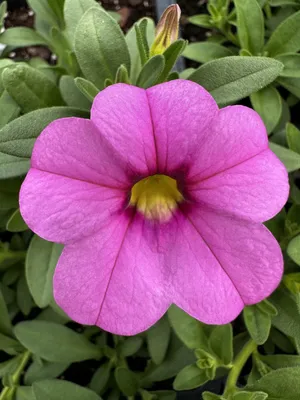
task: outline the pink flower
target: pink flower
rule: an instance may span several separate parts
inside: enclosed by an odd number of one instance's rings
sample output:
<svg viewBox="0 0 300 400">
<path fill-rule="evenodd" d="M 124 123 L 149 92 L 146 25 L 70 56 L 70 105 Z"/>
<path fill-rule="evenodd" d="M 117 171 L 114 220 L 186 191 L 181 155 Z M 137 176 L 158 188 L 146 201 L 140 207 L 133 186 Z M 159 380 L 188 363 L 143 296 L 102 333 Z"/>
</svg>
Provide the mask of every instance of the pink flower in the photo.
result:
<svg viewBox="0 0 300 400">
<path fill-rule="evenodd" d="M 21 212 L 29 227 L 43 238 L 66 245 L 56 268 L 54 279 L 54 294 L 57 302 L 71 318 L 83 324 L 95 324 L 116 334 L 131 335 L 147 329 L 165 313 L 173 302 L 194 317 L 208 324 L 224 324 L 234 319 L 244 306 L 258 302 L 268 296 L 280 282 L 283 269 L 283 260 L 279 245 L 262 223 L 275 215 L 286 202 L 289 190 L 287 173 L 283 165 L 269 149 L 266 130 L 258 114 L 251 109 L 241 106 L 231 106 L 219 110 L 212 96 L 198 84 L 189 81 L 175 80 L 146 90 L 123 84 L 113 85 L 99 93 L 92 106 L 91 119 L 66 118 L 53 121 L 37 139 L 32 156 L 31 168 L 22 187 L 20 197 Z"/>
</svg>

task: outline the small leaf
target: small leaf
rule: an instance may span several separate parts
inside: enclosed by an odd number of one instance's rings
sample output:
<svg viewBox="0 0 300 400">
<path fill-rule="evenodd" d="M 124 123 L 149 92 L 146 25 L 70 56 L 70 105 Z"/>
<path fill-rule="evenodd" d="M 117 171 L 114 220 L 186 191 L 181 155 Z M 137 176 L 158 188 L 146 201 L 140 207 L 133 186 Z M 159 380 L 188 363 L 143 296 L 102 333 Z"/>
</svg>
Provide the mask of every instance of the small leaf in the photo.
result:
<svg viewBox="0 0 300 400">
<path fill-rule="evenodd" d="M 97 394 L 90 390 L 75 384 L 67 381 L 57 380 L 46 380 L 33 383 L 33 390 L 36 400 L 70 400 L 102 400 Z"/>
<path fill-rule="evenodd" d="M 188 21 L 193 24 L 204 28 L 212 28 L 213 26 L 212 21 L 211 23 L 211 18 L 209 15 L 205 14 L 199 14 L 197 15 L 196 15 L 189 17 Z"/>
<path fill-rule="evenodd" d="M 92 102 L 97 94 L 99 93 L 99 90 L 94 84 L 84 78 L 78 77 L 76 78 L 75 79 L 75 83 L 78 88 L 86 97 L 86 98 Z"/>
<path fill-rule="evenodd" d="M 138 351 L 141 347 L 143 343 L 143 339 L 141 337 L 137 336 L 133 336 L 133 337 L 126 338 L 124 342 L 122 342 L 119 349 L 120 353 L 120 355 L 124 357 L 128 357 L 133 355 L 138 352 Z"/>
<path fill-rule="evenodd" d="M 53 276 L 55 268 L 62 251 L 63 246 L 59 244 L 48 242 L 35 235 L 30 244 L 27 254 L 25 266 L 26 276 L 30 291 L 37 305 L 41 308 L 43 308 L 50 304 L 53 296 Z"/>
<path fill-rule="evenodd" d="M 37 18 L 45 23 L 50 26 L 55 26 L 60 27 L 59 24 L 59 20 L 58 20 L 56 15 L 53 11 L 48 2 L 48 0 L 27 0 L 29 7 L 33 10 L 36 15 Z"/>
<path fill-rule="evenodd" d="M 1 291 L 0 292 L 0 316 L 1 314 L 0 323 L 0 332 L 8 336 L 13 336 L 12 326 L 10 318 L 8 312 L 6 304 Z"/>
<path fill-rule="evenodd" d="M 61 77 L 59 84 L 60 91 L 63 99 L 68 106 L 77 108 L 81 109 L 90 110 L 91 106 L 91 102 L 88 100 L 78 88 L 75 82 L 73 77 L 66 75 L 65 75 Z"/>
<path fill-rule="evenodd" d="M 233 337 L 232 326 L 230 323 L 225 325 L 217 326 L 213 330 L 209 338 L 209 344 L 212 351 L 216 354 L 218 358 L 224 365 L 228 365 L 232 362 L 233 356 Z"/>
<path fill-rule="evenodd" d="M 20 109 L 18 105 L 9 94 L 6 90 L 4 90 L 0 97 L 0 107 L 1 111 L 0 118 L 0 129 L 3 127 L 12 120 L 19 116 L 19 112 L 20 114 Z"/>
<path fill-rule="evenodd" d="M 169 343 L 170 340 L 171 330 L 168 319 L 165 317 L 163 317 L 153 326 L 146 332 L 147 336 L 147 341 L 149 353 L 151 357 L 155 364 L 161 364 L 165 358 Z"/>
<path fill-rule="evenodd" d="M 270 84 L 281 72 L 283 68 L 283 64 L 274 59 L 263 57 L 243 57 L 233 56 L 212 61 L 203 65 L 190 75 L 189 79 L 205 87 L 212 95 L 220 106 L 222 106 L 233 103 Z"/>
<path fill-rule="evenodd" d="M 196 61 L 201 63 L 205 63 L 211 61 L 215 59 L 221 58 L 233 55 L 232 51 L 228 48 L 217 43 L 209 42 L 199 42 L 195 43 L 188 44 L 183 53 L 183 56 L 191 60 Z"/>
<path fill-rule="evenodd" d="M 18 281 L 17 288 L 17 303 L 22 313 L 26 316 L 28 316 L 31 310 L 34 305 L 33 300 L 29 291 L 27 283 L 24 272 Z"/>
<path fill-rule="evenodd" d="M 0 36 L 0 43 L 13 47 L 22 47 L 29 46 L 42 45 L 47 46 L 47 42 L 44 37 L 34 30 L 26 27 L 15 27 L 5 30 Z"/>
<path fill-rule="evenodd" d="M 263 312 L 255 305 L 251 305 L 253 306 L 248 306 L 244 308 L 243 313 L 245 324 L 249 333 L 251 337 L 257 344 L 261 345 L 265 343 L 268 338 L 270 333 L 271 323 L 271 319 L 270 315 Z"/>
<path fill-rule="evenodd" d="M 268 86 L 257 92 L 252 93 L 250 97 L 252 105 L 255 111 L 259 113 L 265 124 L 269 135 L 274 129 L 277 125 L 280 119 L 282 111 L 282 104 L 281 97 L 277 89 L 272 86 Z"/>
<path fill-rule="evenodd" d="M 270 148 L 278 157 L 283 163 L 285 166 L 288 172 L 292 172 L 298 170 L 300 167 L 300 155 L 291 150 L 277 144 L 270 142 L 269 144 Z"/>
<path fill-rule="evenodd" d="M 265 51 L 266 51 L 270 54 L 268 55 L 273 57 L 277 55 L 292 52 L 298 52 L 300 49 L 300 10 L 299 12 L 294 13 L 283 21 L 272 34 L 270 38 L 265 47 Z"/>
<path fill-rule="evenodd" d="M 29 229 L 22 217 L 18 208 L 11 216 L 8 221 L 6 225 L 6 229 L 10 232 L 22 232 Z"/>
<path fill-rule="evenodd" d="M 128 71 L 130 71 L 130 57 L 123 33 L 115 20 L 104 11 L 97 7 L 88 10 L 81 19 L 76 30 L 75 41 L 75 51 L 79 65 L 86 79 L 90 80 L 94 84 L 100 89 L 104 89 L 104 83 L 107 78 L 114 80 L 118 69 L 121 64 L 125 65 Z M 87 46 L 86 38 L 89 38 Z"/>
<path fill-rule="evenodd" d="M 297 97 L 300 98 L 300 78 L 293 78 L 283 77 L 279 77 L 277 81 L 277 82 L 285 88 L 291 93 Z"/>
<path fill-rule="evenodd" d="M 95 392 L 100 395 L 104 393 L 107 384 L 110 377 L 111 369 L 112 368 L 110 362 L 107 362 L 99 367 L 95 372 L 92 377 L 91 381 L 89 385 L 90 389 L 91 389 Z"/>
<path fill-rule="evenodd" d="M 263 13 L 260 6 L 256 0 L 234 0 L 235 8 L 237 15 L 237 28 L 239 40 L 242 48 L 247 50 L 253 55 L 259 55 L 261 52 L 264 45 L 264 20 Z"/>
<path fill-rule="evenodd" d="M 147 89 L 148 88 L 155 85 L 158 81 L 158 80 L 164 69 L 165 65 L 165 60 L 164 56 L 160 55 L 156 55 L 156 56 L 150 58 L 145 64 L 140 72 L 140 73 L 137 80 L 137 86 Z"/>
<path fill-rule="evenodd" d="M 118 69 L 116 75 L 115 79 L 115 83 L 123 83 L 130 84 L 130 80 L 129 77 L 128 72 L 125 65 L 122 64 Z"/>
<path fill-rule="evenodd" d="M 287 77 L 300 78 L 300 54 L 292 53 L 285 53 L 287 54 L 283 54 L 276 56 L 277 60 L 283 63 L 284 67 L 283 71 L 281 72 L 280 76 Z"/>
<path fill-rule="evenodd" d="M 177 60 L 184 50 L 188 42 L 182 39 L 179 39 L 174 42 L 164 51 L 163 55 L 165 59 L 165 65 L 162 73 L 159 79 L 159 82 L 164 82 L 167 78 Z"/>
<path fill-rule="evenodd" d="M 15 400 L 36 400 L 36 399 L 33 392 L 32 387 L 20 386 L 19 385 L 16 389 L 16 393 Z"/>
<path fill-rule="evenodd" d="M 27 171 L 26 167 L 29 165 L 28 160 L 31 156 L 32 151 L 35 140 L 47 125 L 54 120 L 65 117 L 77 116 L 80 117 L 88 117 L 88 112 L 77 109 L 66 107 L 54 107 L 34 111 L 18 118 L 14 120 L 1 129 L 0 140 L 0 151 L 7 154 L 1 155 L 0 153 L 0 164 L 12 164 L 16 163 L 19 164 L 13 167 L 16 169 L 16 175 L 24 175 Z M 0 173 L 0 180 L 1 178 L 1 171 Z"/>
<path fill-rule="evenodd" d="M 12 178 L 25 175 L 28 171 L 30 167 L 30 160 L 27 158 L 17 157 L 6 154 L 0 152 L 0 179 L 5 179 Z"/>
<path fill-rule="evenodd" d="M 75 37 L 75 33 L 79 22 L 87 10 L 98 5 L 95 0 L 65 0 L 64 5 L 64 15 L 66 26 L 66 30 L 69 38 L 73 46 L 74 46 Z"/>
<path fill-rule="evenodd" d="M 128 369 L 123 367 L 120 367 L 115 370 L 115 378 L 119 388 L 126 396 L 134 396 L 138 390 L 139 388 L 139 380 L 136 374 Z"/>
<path fill-rule="evenodd" d="M 179 373 L 176 377 L 173 384 L 175 390 L 189 390 L 197 388 L 202 385 L 208 381 L 205 370 L 203 370 L 199 369 L 196 365 L 189 365 L 179 372 Z"/>
<path fill-rule="evenodd" d="M 299 154 L 300 154 L 300 130 L 294 125 L 290 123 L 287 123 L 286 128 L 286 136 L 289 148 L 293 151 Z"/>
<path fill-rule="evenodd" d="M 208 340 L 205 334 L 204 328 L 203 324 L 186 313 L 178 307 L 172 304 L 168 311 L 168 316 L 171 324 L 176 334 L 180 339 L 187 347 L 191 349 L 202 348 L 208 348 Z"/>
<path fill-rule="evenodd" d="M 300 265 L 300 235 L 298 235 L 289 242 L 287 249 L 287 253 L 296 264 Z"/>
<path fill-rule="evenodd" d="M 23 345 L 26 348 L 36 355 L 48 361 L 56 362 L 69 363 L 82 361 L 90 359 L 96 359 L 101 357 L 101 350 L 96 346 L 89 342 L 84 336 L 79 334 L 64 326 L 50 322 L 38 321 L 26 321 L 15 325 L 14 332 L 17 338 Z"/>
<path fill-rule="evenodd" d="M 29 367 L 26 371 L 24 379 L 26 385 L 31 385 L 35 382 L 42 380 L 55 378 L 59 376 L 69 367 L 70 363 L 56 363 L 48 362 L 44 361 L 42 365 L 38 362 L 34 361 Z"/>
</svg>

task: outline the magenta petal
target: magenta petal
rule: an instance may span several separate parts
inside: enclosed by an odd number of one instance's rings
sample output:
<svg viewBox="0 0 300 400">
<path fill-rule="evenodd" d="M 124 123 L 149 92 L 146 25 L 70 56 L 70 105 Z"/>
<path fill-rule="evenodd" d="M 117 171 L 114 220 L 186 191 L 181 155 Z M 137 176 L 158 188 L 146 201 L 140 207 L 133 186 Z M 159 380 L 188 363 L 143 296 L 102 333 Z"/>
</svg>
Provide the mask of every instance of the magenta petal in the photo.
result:
<svg viewBox="0 0 300 400">
<path fill-rule="evenodd" d="M 263 225 L 221 214 L 206 208 L 201 208 L 188 211 L 189 222 L 182 223 L 183 229 L 181 246 L 176 247 L 174 256 L 182 266 L 174 277 L 175 303 L 196 318 L 206 323 L 213 324 L 222 324 L 230 321 L 238 315 L 244 304 L 248 305 L 259 302 L 271 294 L 279 284 L 283 271 L 283 260 L 279 244 L 267 229 Z M 190 251 L 186 251 L 189 245 Z"/>
<path fill-rule="evenodd" d="M 84 119 L 71 117 L 55 120 L 46 127 L 36 141 L 33 152 L 31 163 L 32 167 L 43 171 L 47 171 L 55 174 L 90 182 L 106 186 L 121 187 L 128 187 L 129 183 L 129 179 L 126 173 L 126 167 L 117 153 L 100 133 L 91 121 Z"/>
<path fill-rule="evenodd" d="M 208 131 L 202 137 L 189 164 L 189 170 L 186 178 L 191 182 L 198 182 L 222 171 L 226 170 L 251 158 L 268 148 L 268 139 L 266 129 L 260 116 L 252 109 L 242 106 L 230 106 L 225 108 L 221 109 L 210 125 Z"/>
<path fill-rule="evenodd" d="M 231 213 L 257 221 L 261 222 L 269 219 L 276 215 L 286 202 L 289 194 L 288 174 L 284 166 L 279 160 L 271 151 L 267 149 L 255 156 L 222 172 L 216 174 L 193 185 L 187 185 L 188 191 L 191 197 L 199 203 L 205 203 L 220 210 L 227 211 Z"/>
<path fill-rule="evenodd" d="M 106 88 L 97 95 L 93 103 L 91 114 L 91 118 L 102 135 L 122 158 L 127 168 L 140 175 L 151 174 L 156 172 L 156 154 L 151 117 L 146 91 L 136 87 L 124 84 L 116 84 Z"/>
<path fill-rule="evenodd" d="M 189 163 L 191 155 L 197 151 L 197 154 L 201 154 L 202 141 L 209 133 L 207 129 L 212 121 L 218 110 L 217 104 L 209 93 L 199 85 L 193 82 L 185 80 L 175 80 L 155 86 L 147 90 L 148 99 L 150 105 L 157 151 L 159 171 L 163 173 L 172 173 L 172 170 L 184 167 Z"/>
<path fill-rule="evenodd" d="M 116 334 L 123 335 L 133 335 L 145 330 L 155 323 L 164 314 L 171 303 L 167 292 L 168 282 L 164 277 L 168 275 L 161 266 L 164 255 L 159 253 L 157 248 L 151 247 L 151 243 L 156 240 L 154 231 L 149 226 L 145 226 L 143 218 L 136 216 L 131 222 L 130 218 L 124 215 L 110 220 L 106 228 L 91 238 L 66 246 L 57 266 L 54 279 L 54 293 L 56 301 L 72 319 L 83 324 L 96 324 L 102 328 Z"/>
<path fill-rule="evenodd" d="M 65 243 L 83 238 L 97 232 L 105 226 L 109 217 L 114 214 L 121 211 L 125 201 L 126 193 L 117 189 L 103 187 L 90 183 L 46 172 L 31 168 L 21 188 L 20 195 L 20 209 L 23 217 L 29 227 L 36 233 L 43 238 L 50 241 Z"/>
</svg>

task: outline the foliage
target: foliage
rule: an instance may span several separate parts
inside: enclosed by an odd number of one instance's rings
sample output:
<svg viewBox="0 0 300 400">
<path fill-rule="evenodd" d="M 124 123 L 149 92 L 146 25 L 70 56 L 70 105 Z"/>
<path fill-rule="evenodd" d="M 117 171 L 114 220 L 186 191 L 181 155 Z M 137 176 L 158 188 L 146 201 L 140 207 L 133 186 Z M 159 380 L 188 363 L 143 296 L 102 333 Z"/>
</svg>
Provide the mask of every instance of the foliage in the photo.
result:
<svg viewBox="0 0 300 400">
<path fill-rule="evenodd" d="M 300 192 L 296 182 L 300 165 L 300 132 L 295 124 L 290 123 L 290 107 L 298 105 L 300 93 L 300 0 L 209 0 L 206 13 L 190 16 L 190 22 L 211 31 L 212 35 L 206 42 L 186 44 L 184 39 L 175 40 L 162 54 L 151 57 L 149 50 L 154 39 L 154 22 L 146 17 L 137 22 L 125 36 L 119 27 L 116 15 L 107 12 L 93 0 L 30 0 L 29 4 L 35 13 L 35 29 L 21 27 L 9 28 L 0 34 L 0 43 L 7 45 L 0 59 L 0 289 L 0 374 L 3 386 L 0 400 L 42 400 L 79 399 L 86 400 L 132 398 L 139 396 L 144 400 L 175 400 L 175 390 L 195 389 L 210 380 L 229 375 L 224 394 L 203 393 L 203 399 L 264 400 L 295 400 L 300 398 L 299 380 L 300 376 Z M 19 212 L 18 195 L 24 177 L 29 168 L 33 144 L 45 126 L 55 119 L 68 116 L 88 118 L 92 101 L 98 92 L 116 82 L 130 83 L 145 88 L 180 76 L 172 69 L 182 52 L 189 59 L 204 64 L 196 69 L 183 71 L 182 75 L 204 86 L 213 95 L 220 106 L 236 103 L 250 96 L 251 105 L 263 118 L 270 136 L 271 148 L 285 164 L 290 174 L 291 190 L 288 207 L 266 224 L 280 243 L 285 256 L 285 273 L 281 286 L 268 300 L 248 307 L 233 325 L 211 326 L 200 323 L 175 306 L 154 326 L 145 333 L 132 337 L 124 337 L 108 334 L 95 327 L 80 326 L 72 322 L 55 304 L 52 291 L 52 277 L 62 246 L 42 240 L 28 229 Z M 12 61 L 9 57 L 10 50 L 31 45 L 46 45 L 57 58 L 57 65 L 50 65 L 40 58 Z M 92 366 L 81 386 L 70 381 L 68 371 L 77 366 L 84 372 L 87 359 Z M 251 372 L 240 381 L 246 361 L 251 360 Z M 3 23 L 7 5 L 4 1 L 0 6 L 0 28 Z M 245 384 L 242 390 L 237 388 L 237 382 Z"/>
</svg>

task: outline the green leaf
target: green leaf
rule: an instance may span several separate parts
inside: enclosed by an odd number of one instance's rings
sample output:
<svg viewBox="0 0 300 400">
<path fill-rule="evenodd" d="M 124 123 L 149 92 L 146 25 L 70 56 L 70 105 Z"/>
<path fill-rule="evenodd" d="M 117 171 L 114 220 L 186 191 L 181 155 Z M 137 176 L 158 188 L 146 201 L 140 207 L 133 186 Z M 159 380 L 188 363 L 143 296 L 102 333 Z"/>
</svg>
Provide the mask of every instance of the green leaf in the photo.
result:
<svg viewBox="0 0 300 400">
<path fill-rule="evenodd" d="M 268 86 L 263 89 L 257 92 L 251 94 L 250 98 L 253 108 L 259 113 L 265 124 L 267 129 L 268 133 L 271 133 L 277 125 L 280 119 L 282 111 L 282 104 L 281 97 L 277 89 L 272 86 Z"/>
<path fill-rule="evenodd" d="M 28 4 L 30 7 L 35 13 L 38 18 L 43 21 L 50 25 L 57 26 L 58 26 L 58 21 L 56 16 L 52 9 L 49 5 L 47 0 L 28 0 Z"/>
<path fill-rule="evenodd" d="M 13 335 L 12 326 L 9 314 L 8 313 L 7 307 L 2 293 L 0 289 L 0 316 L 1 314 L 0 323 L 0 332 L 5 335 L 12 337 Z"/>
<path fill-rule="evenodd" d="M 22 64 L 19 64 L 14 67 L 5 69 L 2 74 L 2 78 L 4 86 L 7 91 L 20 107 L 25 114 L 36 109 L 60 105 L 64 104 L 59 91 L 56 85 L 41 72 L 37 70 Z"/>
<path fill-rule="evenodd" d="M 130 29 L 126 35 L 125 39 L 129 50 L 131 62 L 131 70 L 130 77 L 131 81 L 135 84 L 138 76 L 142 68 L 140 55 L 138 46 L 135 25 L 138 24 L 139 26 L 144 19 L 146 22 L 146 38 L 148 49 L 154 40 L 155 34 L 155 26 L 153 20 L 149 18 L 143 18 L 142 21 L 138 22 Z"/>
<path fill-rule="evenodd" d="M 83 78 L 79 77 L 78 77 L 76 78 L 75 79 L 75 83 L 79 90 L 84 94 L 86 98 L 92 102 L 97 94 L 99 93 L 99 89 L 91 82 Z"/>
<path fill-rule="evenodd" d="M 138 351 L 141 347 L 143 343 L 143 339 L 141 337 L 137 336 L 133 336 L 133 337 L 126 338 L 121 344 L 118 350 L 120 351 L 120 355 L 124 357 L 128 357 L 133 355 L 138 352 Z"/>
<path fill-rule="evenodd" d="M 270 142 L 269 144 L 270 148 L 278 157 L 283 163 L 285 166 L 288 172 L 292 172 L 298 170 L 300 167 L 300 155 L 291 150 L 277 144 Z"/>
<path fill-rule="evenodd" d="M 14 357 L 6 361 L 0 363 L 0 377 L 2 378 L 14 372 L 18 367 L 20 363 L 23 356 L 22 354 L 19 355 Z"/>
<path fill-rule="evenodd" d="M 297 97 L 300 98 L 300 78 L 293 78 L 279 77 L 277 80 L 277 82 L 293 94 Z"/>
<path fill-rule="evenodd" d="M 298 235 L 289 242 L 287 249 L 287 253 L 296 264 L 300 265 L 300 235 Z"/>
<path fill-rule="evenodd" d="M 296 355 L 275 354 L 277 355 L 261 355 L 259 356 L 262 361 L 273 369 L 277 369 L 291 367 L 296 367 L 294 366 L 300 367 L 300 356 Z"/>
<path fill-rule="evenodd" d="M 129 77 L 128 72 L 125 66 L 123 64 L 118 68 L 115 79 L 115 83 L 124 83 L 129 84 L 131 83 Z"/>
<path fill-rule="evenodd" d="M 156 55 L 156 56 L 150 58 L 145 64 L 141 70 L 137 80 L 137 86 L 147 89 L 148 88 L 155 85 L 158 81 L 164 69 L 165 65 L 165 60 L 164 56 L 160 55 Z"/>
<path fill-rule="evenodd" d="M 91 101 L 88 100 L 78 88 L 75 82 L 73 77 L 66 75 L 61 77 L 59 84 L 59 88 L 63 99 L 68 106 L 86 110 L 90 110 L 91 106 Z"/>
<path fill-rule="evenodd" d="M 17 208 L 19 204 L 18 196 L 21 184 L 22 184 L 22 180 L 18 179 L 9 179 L 1 181 L 0 192 L 0 209 L 8 209 Z"/>
<path fill-rule="evenodd" d="M 199 369 L 196 365 L 189 365 L 182 369 L 176 377 L 173 384 L 174 389 L 179 391 L 184 390 L 189 390 L 197 388 L 202 385 L 208 381 L 205 370 L 203 370 Z"/>
<path fill-rule="evenodd" d="M 89 385 L 90 389 L 91 389 L 95 392 L 100 395 L 102 395 L 105 390 L 110 377 L 111 369 L 112 367 L 110 362 L 107 362 L 99 367 L 95 372 L 92 377 L 91 381 Z"/>
<path fill-rule="evenodd" d="M 23 346 L 16 340 L 12 338 L 1 333 L 0 334 L 0 350 L 2 350 L 9 353 L 10 354 L 16 354 L 16 351 L 19 352 L 23 350 L 24 350 Z"/>
<path fill-rule="evenodd" d="M 209 28 L 213 27 L 213 24 L 210 16 L 206 14 L 199 14 L 189 17 L 188 20 L 189 22 L 197 26 L 199 26 L 205 28 Z"/>
<path fill-rule="evenodd" d="M 270 84 L 279 75 L 283 68 L 283 64 L 274 59 L 263 57 L 245 57 L 233 56 L 212 61 L 203 65 L 190 75 L 189 79 L 205 87 L 213 96 L 219 105 L 222 106 L 233 103 Z"/>
<path fill-rule="evenodd" d="M 46 45 L 47 47 L 47 42 L 39 33 L 32 29 L 25 27 L 13 27 L 15 28 L 10 28 L 4 31 L 0 36 L 0 43 L 14 47 L 34 46 L 37 45 Z"/>
<path fill-rule="evenodd" d="M 35 235 L 30 244 L 27 254 L 25 266 L 26 276 L 30 291 L 37 305 L 41 308 L 43 308 L 50 304 L 53 296 L 53 276 L 55 268 L 62 251 L 63 247 L 62 245 L 46 241 Z"/>
<path fill-rule="evenodd" d="M 268 394 L 268 400 L 298 400 L 300 396 L 300 385 L 295 383 L 299 382 L 300 378 L 300 367 L 293 367 L 291 368 L 285 368 L 276 370 L 271 372 L 264 376 L 254 384 L 246 387 L 247 390 L 252 391 L 262 391 Z"/>
<path fill-rule="evenodd" d="M 264 19 L 262 10 L 260 6 L 256 0 L 234 0 L 235 7 L 237 14 L 237 27 L 238 37 L 242 48 L 247 50 L 253 55 L 259 55 L 261 52 L 264 45 Z"/>
<path fill-rule="evenodd" d="M 203 400 L 224 400 L 224 397 L 220 396 L 210 392 L 203 392 Z"/>
<path fill-rule="evenodd" d="M 254 392 L 240 391 L 242 392 L 235 393 L 232 398 L 232 400 L 264 400 L 268 398 L 268 396 L 266 393 L 262 392 Z"/>
<path fill-rule="evenodd" d="M 75 384 L 67 381 L 57 380 L 46 380 L 33 383 L 33 390 L 36 400 L 65 400 L 69 399 L 76 400 L 102 400 L 97 394 L 90 390 Z"/>
<path fill-rule="evenodd" d="M 31 387 L 22 386 L 18 386 L 16 389 L 16 395 L 15 400 L 36 400 L 35 395 L 34 397 L 33 391 Z"/>
<path fill-rule="evenodd" d="M 13 178 L 19 176 L 25 175 L 28 171 L 30 167 L 30 160 L 27 158 L 16 157 L 0 152 L 0 179 L 4 179 Z"/>
<path fill-rule="evenodd" d="M 115 371 L 115 378 L 118 386 L 124 395 L 129 396 L 134 396 L 138 390 L 139 388 L 139 380 L 136 374 L 128 369 L 123 367 L 118 367 Z"/>
<path fill-rule="evenodd" d="M 233 55 L 232 51 L 228 48 L 217 43 L 209 42 L 199 42 L 195 43 L 188 44 L 183 53 L 183 56 L 191 60 L 196 61 L 201 63 L 205 63 L 211 61 L 215 59 L 221 58 Z"/>
<path fill-rule="evenodd" d="M 167 355 L 162 363 L 158 365 L 153 364 L 148 368 L 146 373 L 142 382 L 142 386 L 148 385 L 153 382 L 159 382 L 171 378 L 180 372 L 185 366 L 195 362 L 196 360 L 194 353 L 188 349 L 184 346 L 180 346 L 180 342 L 175 336 L 171 336 L 170 345 L 168 349 Z"/>
<path fill-rule="evenodd" d="M 0 5 L 0 30 L 1 30 L 4 24 L 4 20 L 7 10 L 7 1 L 3 1 Z"/>
<path fill-rule="evenodd" d="M 161 364 L 165 358 L 170 340 L 171 330 L 168 319 L 165 317 L 163 317 L 153 326 L 146 332 L 147 336 L 148 350 L 151 358 L 155 364 Z"/>
<path fill-rule="evenodd" d="M 213 330 L 209 338 L 209 345 L 213 352 L 224 365 L 228 365 L 232 362 L 233 356 L 233 339 L 232 324 L 227 324 L 225 325 L 216 326 Z"/>
<path fill-rule="evenodd" d="M 277 55 L 292 52 L 298 52 L 300 49 L 300 10 L 283 21 L 272 34 L 268 42 L 265 47 L 265 51 L 266 51 L 270 54 L 268 55 L 273 57 Z"/>
<path fill-rule="evenodd" d="M 17 303 L 22 313 L 26 316 L 28 316 L 30 312 L 34 305 L 33 300 L 29 291 L 28 285 L 25 276 L 24 272 L 18 281 L 17 288 Z"/>
<path fill-rule="evenodd" d="M 18 105 L 8 93 L 5 89 L 0 97 L 0 107 L 1 111 L 0 118 L 0 129 L 3 127 L 12 120 L 16 118 L 19 114 L 20 113 L 20 109 Z"/>
<path fill-rule="evenodd" d="M 269 0 L 270 5 L 274 7 L 289 6 L 299 6 L 299 0 Z"/>
<path fill-rule="evenodd" d="M 289 148 L 293 151 L 299 154 L 300 154 L 300 130 L 294 125 L 290 123 L 287 123 L 286 128 L 286 136 Z"/>
<path fill-rule="evenodd" d="M 14 212 L 11 216 L 7 222 L 6 227 L 6 229 L 10 232 L 21 232 L 29 229 L 22 217 L 19 209 L 18 209 L 14 211 Z"/>
<path fill-rule="evenodd" d="M 7 154 L 6 159 L 3 156 L 3 164 L 8 163 L 21 163 L 22 168 L 18 169 L 23 172 L 16 175 L 27 173 L 27 170 L 23 166 L 25 157 L 26 166 L 30 165 L 26 159 L 30 158 L 35 140 L 46 126 L 54 120 L 65 117 L 77 116 L 80 117 L 87 117 L 88 115 L 85 111 L 73 108 L 65 107 L 54 107 L 34 111 L 18 118 L 14 120 L 1 129 L 0 134 L 0 151 Z M 0 166 L 1 166 L 2 157 L 0 153 Z"/>
<path fill-rule="evenodd" d="M 130 70 L 130 57 L 124 36 L 117 22 L 104 11 L 96 7 L 88 10 L 84 15 L 80 21 L 77 28 L 75 38 L 75 52 L 81 69 L 85 77 L 93 83 L 100 89 L 104 89 L 104 83 L 107 78 L 114 80 L 115 76 L 120 65 L 124 64 L 129 72 Z"/>
<path fill-rule="evenodd" d="M 55 378 L 59 376 L 69 367 L 70 363 L 54 363 L 43 361 L 42 366 L 40 362 L 34 361 L 25 372 L 24 381 L 26 385 L 31 385 L 35 382 L 42 380 Z"/>
<path fill-rule="evenodd" d="M 179 338 L 187 347 L 191 349 L 202 348 L 208 348 L 208 340 L 205 334 L 204 328 L 203 324 L 186 313 L 181 309 L 173 304 L 168 311 L 168 316 L 171 324 L 176 334 Z"/>
<path fill-rule="evenodd" d="M 287 54 L 283 54 L 276 56 L 276 59 L 284 64 L 284 68 L 280 75 L 280 76 L 287 77 L 300 78 L 300 54 L 290 53 L 285 53 Z"/>
<path fill-rule="evenodd" d="M 165 65 L 162 73 L 159 79 L 159 82 L 163 82 L 167 80 L 168 76 L 175 64 L 177 60 L 184 50 L 188 42 L 182 39 L 178 39 L 178 40 L 174 42 L 164 51 L 163 55 L 165 59 Z"/>
<path fill-rule="evenodd" d="M 74 48 L 75 34 L 79 22 L 87 10 L 98 5 L 95 0 L 65 0 L 64 7 L 64 15 L 66 26 L 67 34 L 72 44 Z"/>
<path fill-rule="evenodd" d="M 265 343 L 269 336 L 271 327 L 271 319 L 270 315 L 263 312 L 255 305 L 251 305 L 253 306 L 248 306 L 244 308 L 243 313 L 245 324 L 249 333 L 251 337 L 257 344 L 261 345 Z"/>
<path fill-rule="evenodd" d="M 262 301 L 261 302 L 256 304 L 256 305 L 260 310 L 266 314 L 271 315 L 269 316 L 273 317 L 278 315 L 278 312 L 276 308 L 271 302 L 266 299 Z"/>
<path fill-rule="evenodd" d="M 300 337 L 300 325 L 299 312 L 297 304 L 294 298 L 287 290 L 280 288 L 275 291 L 270 298 L 273 305 L 277 308 L 278 312 L 277 316 L 273 317 L 272 321 L 272 325 L 286 335 L 290 337 Z"/>
<path fill-rule="evenodd" d="M 50 322 L 40 321 L 34 320 L 36 321 L 27 321 L 17 324 L 14 328 L 14 332 L 17 338 L 23 345 L 26 348 L 36 355 L 48 361 L 54 362 L 69 363 L 77 362 L 92 359 L 97 359 L 101 357 L 101 350 L 95 345 L 89 342 L 83 335 L 79 334 L 64 326 Z"/>
</svg>

